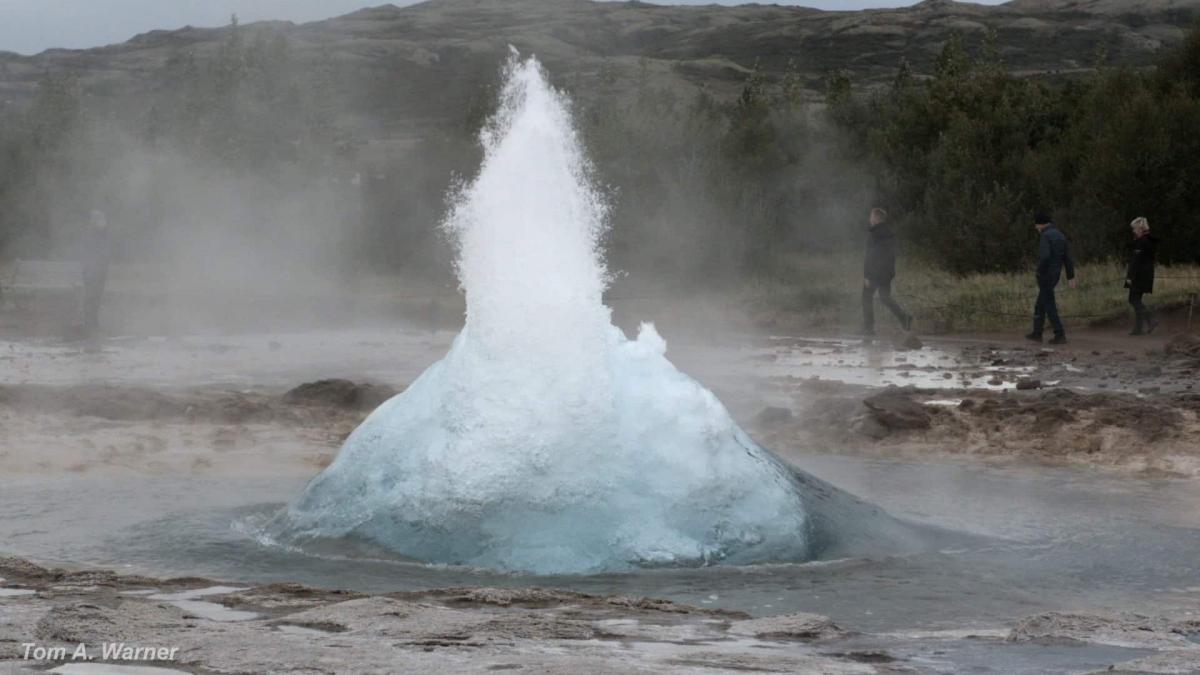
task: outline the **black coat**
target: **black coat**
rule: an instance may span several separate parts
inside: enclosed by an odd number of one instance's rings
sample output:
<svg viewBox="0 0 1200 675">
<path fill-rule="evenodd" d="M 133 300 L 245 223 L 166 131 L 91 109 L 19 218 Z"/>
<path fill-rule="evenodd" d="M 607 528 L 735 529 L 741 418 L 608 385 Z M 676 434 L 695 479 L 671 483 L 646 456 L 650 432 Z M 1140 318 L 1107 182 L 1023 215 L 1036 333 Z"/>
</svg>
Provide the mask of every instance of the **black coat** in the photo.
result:
<svg viewBox="0 0 1200 675">
<path fill-rule="evenodd" d="M 1135 240 L 1131 245 L 1131 254 L 1127 274 L 1127 286 L 1131 291 L 1141 293 L 1152 293 L 1154 284 L 1156 251 L 1159 240 L 1148 234 Z"/>
<path fill-rule="evenodd" d="M 1065 268 L 1067 280 L 1074 279 L 1075 275 L 1074 261 L 1071 255 L 1066 237 L 1052 224 L 1043 229 L 1040 235 L 1038 247 L 1038 262 L 1035 275 L 1040 288 L 1054 288 L 1058 283 Z"/>
<path fill-rule="evenodd" d="M 877 285 L 888 284 L 895 277 L 896 244 L 895 237 L 886 222 L 869 228 L 864 265 L 864 278 Z"/>
</svg>

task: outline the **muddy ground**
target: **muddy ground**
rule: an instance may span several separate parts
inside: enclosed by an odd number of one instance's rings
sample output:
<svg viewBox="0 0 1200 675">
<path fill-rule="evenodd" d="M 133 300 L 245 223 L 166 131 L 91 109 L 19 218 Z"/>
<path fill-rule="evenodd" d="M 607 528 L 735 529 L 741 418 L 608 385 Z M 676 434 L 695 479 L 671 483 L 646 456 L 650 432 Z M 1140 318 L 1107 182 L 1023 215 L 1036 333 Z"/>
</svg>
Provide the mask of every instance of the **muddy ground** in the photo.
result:
<svg viewBox="0 0 1200 675">
<path fill-rule="evenodd" d="M 1200 478 L 1200 337 L 1181 335 L 1151 343 L 1095 343 L 1056 349 L 977 340 L 937 344 L 938 357 L 925 356 L 934 348 L 908 349 L 831 339 L 776 341 L 759 349 L 739 353 L 730 364 L 715 364 L 715 353 L 683 346 L 676 360 L 710 386 L 758 441 L 787 457 L 813 452 L 899 457 L 956 457 L 1065 464 Z M 378 404 L 404 387 L 406 382 L 337 378 L 285 384 L 287 375 L 273 374 L 250 386 L 161 384 L 138 375 L 103 379 L 60 378 L 55 385 L 28 382 L 53 381 L 61 365 L 34 367 L 20 381 L 0 381 L 0 470 L 15 473 L 125 469 L 150 472 L 252 470 L 311 472 L 328 464 L 343 438 Z M 116 355 L 108 363 L 114 373 L 136 372 Z M 880 349 L 887 350 L 886 365 L 875 364 Z"/>
</svg>

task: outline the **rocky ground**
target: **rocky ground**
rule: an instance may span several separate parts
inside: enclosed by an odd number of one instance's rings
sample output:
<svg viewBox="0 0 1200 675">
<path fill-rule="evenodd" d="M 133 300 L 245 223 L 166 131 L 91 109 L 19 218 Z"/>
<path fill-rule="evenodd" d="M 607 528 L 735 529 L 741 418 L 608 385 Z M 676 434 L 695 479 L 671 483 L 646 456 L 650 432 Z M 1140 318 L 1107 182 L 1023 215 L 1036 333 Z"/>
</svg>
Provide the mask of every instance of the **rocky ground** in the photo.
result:
<svg viewBox="0 0 1200 675">
<path fill-rule="evenodd" d="M 24 659 L 24 645 L 100 648 L 103 642 L 178 649 L 177 658 L 121 663 L 178 672 L 475 672 L 505 670 L 548 672 L 959 672 L 974 662 L 1000 672 L 1021 671 L 1012 660 L 1026 645 L 1044 655 L 1069 646 L 1078 667 L 1058 672 L 1200 673 L 1200 622 L 1193 615 L 1041 613 L 989 630 L 859 633 L 812 614 L 759 617 L 656 600 L 531 589 L 466 588 L 370 595 L 282 583 L 253 587 L 199 578 L 164 579 L 119 575 L 109 571 L 48 569 L 23 560 L 4 559 L 0 569 L 0 672 L 153 673 L 99 669 L 61 659 Z M 831 339 L 783 340 L 740 352 L 677 346 L 676 362 L 714 388 L 756 439 L 785 457 L 820 452 L 998 462 L 1044 462 L 1128 472 L 1200 477 L 1200 338 L 1181 336 L 1144 341 L 1084 336 L 1062 349 L 978 336 L 939 340 L 929 345 Z M 377 405 L 444 349 L 443 336 L 413 338 L 411 347 L 356 337 L 333 365 L 363 360 L 350 379 L 298 379 L 294 373 L 325 371 L 317 355 L 336 351 L 324 341 L 224 341 L 202 350 L 191 365 L 183 348 L 141 343 L 106 348 L 100 359 L 83 351 L 23 352 L 16 342 L 0 360 L 0 466 L 5 475 L 223 475 L 235 473 L 310 476 L 330 461 L 341 440 Z M 411 365 L 371 383 L 358 375 L 402 351 Z M 254 374 L 250 386 L 221 385 L 233 375 Z M 170 385 L 153 380 L 167 371 L 179 378 Z"/>
<path fill-rule="evenodd" d="M 547 673 L 758 672 L 884 673 L 948 672 L 929 662 L 912 661 L 902 656 L 912 644 L 967 641 L 992 650 L 1023 643 L 1110 647 L 1131 658 L 1095 668 L 1097 672 L 1186 673 L 1200 668 L 1200 620 L 1132 615 L 1043 614 L 1024 618 L 1005 631 L 899 635 L 855 635 L 820 616 L 801 613 L 757 619 L 737 612 L 704 609 L 658 600 L 535 589 L 462 588 L 379 595 L 316 589 L 286 583 L 240 588 L 200 578 L 162 579 L 119 575 L 108 571 L 47 569 L 18 558 L 0 558 L 0 673 L 64 672 L 102 674 L 101 663 L 157 669 L 106 672 L 151 673 L 308 673 L 483 672 L 506 670 Z M 125 661 L 101 658 L 106 643 L 154 649 L 173 656 Z M 56 647 L 93 656 L 91 661 L 34 657 Z"/>
<path fill-rule="evenodd" d="M 773 382 L 791 404 L 763 407 L 747 425 L 768 448 L 820 448 L 828 452 L 917 457 L 966 456 L 992 461 L 1005 459 L 1200 476 L 1200 341 L 1197 336 L 1182 334 L 1160 344 L 1120 342 L 1122 349 L 1081 347 L 1063 350 L 1000 343 L 972 342 L 959 347 L 953 366 L 909 364 L 902 356 L 894 367 L 896 385 L 881 388 L 825 379 L 774 377 Z M 946 387 L 929 386 L 938 379 L 945 379 Z M 903 385 L 909 379 L 921 379 L 921 385 Z"/>
</svg>

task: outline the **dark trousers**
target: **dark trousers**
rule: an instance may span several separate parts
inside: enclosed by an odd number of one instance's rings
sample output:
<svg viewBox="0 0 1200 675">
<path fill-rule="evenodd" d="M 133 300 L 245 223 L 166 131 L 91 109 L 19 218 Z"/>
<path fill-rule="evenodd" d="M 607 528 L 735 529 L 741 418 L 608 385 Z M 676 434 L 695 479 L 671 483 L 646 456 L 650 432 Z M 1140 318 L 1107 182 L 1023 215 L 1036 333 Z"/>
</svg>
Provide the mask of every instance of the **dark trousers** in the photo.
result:
<svg viewBox="0 0 1200 675">
<path fill-rule="evenodd" d="M 83 292 L 83 306 L 84 332 L 88 335 L 94 335 L 98 328 L 98 315 L 106 283 L 106 275 L 98 275 L 85 278 Z"/>
<path fill-rule="evenodd" d="M 1056 337 L 1066 335 L 1059 315 L 1056 302 L 1054 285 L 1039 285 L 1039 290 L 1034 309 L 1033 334 L 1039 336 L 1043 333 L 1045 321 L 1048 317 Z"/>
<path fill-rule="evenodd" d="M 1141 333 L 1145 327 L 1150 327 L 1154 322 L 1152 314 L 1143 302 L 1143 297 L 1144 293 L 1130 289 L 1128 301 L 1133 308 L 1136 316 L 1134 332 Z"/>
<path fill-rule="evenodd" d="M 882 304 L 889 309 L 899 322 L 903 325 L 908 321 L 908 315 L 892 297 L 891 292 L 890 281 L 884 282 L 870 281 L 862 290 L 863 326 L 864 330 L 869 331 L 874 330 L 874 296 L 877 290 Z"/>
</svg>

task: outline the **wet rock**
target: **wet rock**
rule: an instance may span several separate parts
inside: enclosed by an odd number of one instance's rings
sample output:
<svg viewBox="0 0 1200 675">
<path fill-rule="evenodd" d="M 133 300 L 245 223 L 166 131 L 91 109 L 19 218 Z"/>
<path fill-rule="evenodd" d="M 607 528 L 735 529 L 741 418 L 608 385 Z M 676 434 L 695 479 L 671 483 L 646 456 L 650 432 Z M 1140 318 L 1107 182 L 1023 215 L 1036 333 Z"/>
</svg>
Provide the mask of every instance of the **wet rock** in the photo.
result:
<svg viewBox="0 0 1200 675">
<path fill-rule="evenodd" d="M 59 641 L 71 643 L 91 643 L 135 640 L 150 628 L 182 624 L 184 617 L 183 611 L 169 605 L 130 599 L 111 607 L 89 602 L 82 602 L 54 607 L 38 623 L 34 631 L 37 638 L 44 641 Z"/>
<path fill-rule="evenodd" d="M 864 399 L 863 403 L 870 411 L 875 420 L 888 429 L 928 429 L 931 425 L 931 413 L 927 407 L 898 392 L 886 392 Z"/>
<path fill-rule="evenodd" d="M 846 632 L 827 617 L 814 614 L 797 613 L 732 622 L 729 633 L 752 636 L 761 639 L 778 639 L 812 641 L 826 640 L 840 637 Z"/>
<path fill-rule="evenodd" d="M 755 418 L 755 423 L 761 426 L 773 426 L 784 423 L 792 419 L 793 415 L 790 409 L 779 407 L 771 406 L 765 408 L 758 413 Z"/>
<path fill-rule="evenodd" d="M 1039 389 L 1043 386 L 1040 380 L 1032 378 L 1020 378 L 1016 384 L 1016 390 L 1032 390 Z"/>
<path fill-rule="evenodd" d="M 1171 675 L 1192 674 L 1200 672 L 1200 648 L 1193 650 L 1178 650 L 1164 651 L 1139 659 L 1114 664 L 1108 668 L 1108 672 L 1138 674 L 1154 674 Z"/>
<path fill-rule="evenodd" d="M 1062 425 L 1075 421 L 1076 417 L 1073 413 L 1065 408 L 1059 407 L 1050 407 L 1048 408 L 1042 408 L 1037 411 L 1035 418 L 1035 429 L 1042 431 L 1050 431 Z"/>
<path fill-rule="evenodd" d="M 1007 638 L 1011 642 L 1030 642 L 1076 644 L 1098 644 L 1132 648 L 1195 647 L 1182 633 L 1176 623 L 1161 617 L 1150 617 L 1131 613 L 1109 614 L 1094 614 L 1049 612 L 1023 618 L 1014 626 Z M 1198 648 L 1194 655 L 1200 655 Z"/>
<path fill-rule="evenodd" d="M 1186 357 L 1200 359 L 1200 336 L 1187 333 L 1182 333 L 1174 336 L 1170 339 L 1164 347 L 1164 352 L 1169 355 Z"/>
<path fill-rule="evenodd" d="M 862 417 L 854 422 L 851 429 L 856 433 L 865 436 L 874 440 L 880 440 L 889 435 L 890 430 L 882 424 L 872 415 L 868 415 Z"/>
<path fill-rule="evenodd" d="M 0 557 L 0 577 L 7 578 L 15 577 L 25 579 L 43 579 L 51 576 L 51 571 L 22 558 L 12 557 Z"/>
<path fill-rule="evenodd" d="M 895 340 L 894 345 L 897 349 L 906 350 L 919 350 L 923 348 L 923 342 L 915 335 L 910 332 Z"/>
<path fill-rule="evenodd" d="M 327 379 L 302 384 L 286 392 L 282 399 L 285 404 L 294 405 L 321 406 L 353 410 L 366 410 L 373 409 L 396 394 L 397 391 L 385 385 L 370 383 L 358 383 L 343 379 Z"/>
</svg>

